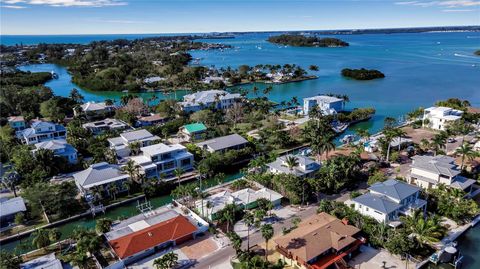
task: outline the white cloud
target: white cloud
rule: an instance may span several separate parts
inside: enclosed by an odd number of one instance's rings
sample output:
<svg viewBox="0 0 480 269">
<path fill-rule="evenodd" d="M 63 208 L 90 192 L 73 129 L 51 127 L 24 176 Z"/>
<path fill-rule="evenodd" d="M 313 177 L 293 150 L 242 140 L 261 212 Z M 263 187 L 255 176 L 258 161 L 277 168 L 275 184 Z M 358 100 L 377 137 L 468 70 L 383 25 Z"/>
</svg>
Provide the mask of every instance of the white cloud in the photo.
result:
<svg viewBox="0 0 480 269">
<path fill-rule="evenodd" d="M 408 5 L 424 7 L 443 7 L 452 8 L 469 7 L 480 6 L 480 1 L 476 0 L 444 0 L 440 1 L 405 1 L 395 2 L 396 5 Z"/>
<path fill-rule="evenodd" d="M 442 12 L 471 12 L 476 10 L 473 9 L 446 9 L 442 10 Z"/>
<path fill-rule="evenodd" d="M 12 6 L 19 3 L 31 5 L 43 5 L 57 7 L 97 7 L 112 6 L 116 6 L 127 5 L 127 2 L 119 0 L 5 0 L 1 1 Z"/>
<path fill-rule="evenodd" d="M 2 8 L 17 9 L 23 9 L 27 7 L 15 5 L 1 5 Z"/>
</svg>

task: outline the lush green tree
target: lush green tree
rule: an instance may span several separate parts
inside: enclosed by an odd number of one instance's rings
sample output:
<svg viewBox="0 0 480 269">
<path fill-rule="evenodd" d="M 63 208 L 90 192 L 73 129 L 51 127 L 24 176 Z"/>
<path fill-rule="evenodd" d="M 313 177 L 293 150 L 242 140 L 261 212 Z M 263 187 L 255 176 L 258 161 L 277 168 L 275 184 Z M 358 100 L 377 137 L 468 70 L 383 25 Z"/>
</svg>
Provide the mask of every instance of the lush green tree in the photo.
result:
<svg viewBox="0 0 480 269">
<path fill-rule="evenodd" d="M 13 253 L 2 250 L 1 252 L 0 250 L 0 269 L 17 269 L 19 268 L 21 263 L 21 259 L 13 254 Z"/>
<path fill-rule="evenodd" d="M 287 156 L 285 160 L 285 164 L 291 172 L 293 169 L 299 165 L 298 158 L 294 156 Z"/>
<path fill-rule="evenodd" d="M 40 229 L 38 229 L 31 234 L 32 240 L 32 244 L 36 247 L 40 249 L 40 248 L 44 248 L 50 245 L 53 242 L 51 242 L 48 230 Z"/>
<path fill-rule="evenodd" d="M 178 254 L 177 254 L 173 252 L 168 252 L 168 253 L 159 258 L 154 260 L 153 265 L 158 269 L 173 269 L 178 263 Z"/>
<path fill-rule="evenodd" d="M 465 159 L 467 159 L 470 161 L 472 161 L 475 157 L 479 156 L 478 152 L 474 151 L 472 146 L 468 143 L 464 142 L 460 147 L 456 149 L 456 153 L 460 155 L 461 155 L 461 170 L 463 170 L 464 166 Z"/>
<path fill-rule="evenodd" d="M 48 231 L 48 236 L 50 240 L 50 242 L 54 243 L 59 241 L 62 235 L 62 234 L 58 228 L 53 228 Z"/>
<path fill-rule="evenodd" d="M 422 211 L 418 210 L 413 215 L 409 216 L 401 217 L 404 224 L 406 230 L 421 246 L 424 244 L 431 244 L 439 241 L 443 237 L 445 233 L 445 229 L 441 226 L 439 217 L 434 215 L 435 216 L 429 216 L 425 218 Z"/>
<path fill-rule="evenodd" d="M 97 220 L 96 223 L 95 229 L 97 233 L 102 234 L 106 233 L 109 231 L 110 231 L 113 221 L 109 218 L 101 218 Z"/>
<path fill-rule="evenodd" d="M 261 230 L 262 237 L 265 239 L 266 246 L 265 253 L 265 260 L 267 260 L 268 256 L 268 241 L 272 238 L 274 234 L 274 230 L 272 225 L 270 224 L 264 224 L 266 225 L 262 225 Z"/>
<path fill-rule="evenodd" d="M 367 184 L 371 186 L 372 185 L 378 182 L 383 182 L 388 179 L 387 178 L 387 177 L 382 171 L 378 170 L 373 173 L 373 174 L 369 176 Z"/>
</svg>

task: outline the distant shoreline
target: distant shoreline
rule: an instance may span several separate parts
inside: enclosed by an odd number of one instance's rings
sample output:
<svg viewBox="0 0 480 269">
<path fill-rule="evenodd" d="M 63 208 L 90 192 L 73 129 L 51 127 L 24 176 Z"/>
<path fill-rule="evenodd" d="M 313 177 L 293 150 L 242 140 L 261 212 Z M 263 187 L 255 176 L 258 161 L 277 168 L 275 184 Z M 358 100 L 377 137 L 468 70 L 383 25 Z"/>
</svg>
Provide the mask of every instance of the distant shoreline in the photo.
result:
<svg viewBox="0 0 480 269">
<path fill-rule="evenodd" d="M 2 34 L 1 37 L 71 37 L 94 36 L 124 36 L 126 37 L 131 36 L 133 37 L 142 35 L 151 37 L 158 36 L 191 36 L 210 35 L 213 39 L 226 38 L 232 38 L 232 35 L 255 33 L 305 33 L 328 34 L 336 35 L 345 34 L 366 34 L 399 33 L 414 33 L 437 32 L 480 32 L 480 25 L 472 25 L 470 26 L 442 26 L 420 27 L 383 28 L 357 29 L 318 30 L 309 29 L 301 30 L 288 30 L 244 31 L 211 32 L 177 33 L 116 33 L 94 34 L 13 34 Z"/>
</svg>

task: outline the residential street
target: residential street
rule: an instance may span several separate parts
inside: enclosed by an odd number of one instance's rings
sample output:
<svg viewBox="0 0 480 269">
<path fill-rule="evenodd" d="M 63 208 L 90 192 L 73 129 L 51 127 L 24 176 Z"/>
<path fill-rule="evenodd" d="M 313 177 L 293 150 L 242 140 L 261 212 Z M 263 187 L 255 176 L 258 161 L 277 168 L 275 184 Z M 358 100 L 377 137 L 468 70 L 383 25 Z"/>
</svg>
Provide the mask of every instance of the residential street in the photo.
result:
<svg viewBox="0 0 480 269">
<path fill-rule="evenodd" d="M 226 268 L 227 264 L 230 266 L 229 260 L 235 255 L 235 252 L 231 246 L 229 246 L 215 252 L 211 255 L 199 260 L 198 263 L 193 266 L 193 268 Z M 292 218 L 297 217 L 303 219 L 316 213 L 317 207 L 316 203 L 302 210 L 297 212 L 296 215 L 286 219 L 277 221 L 273 226 L 275 233 L 274 237 L 282 234 L 282 228 L 290 228 L 292 225 Z M 250 239 L 250 247 L 254 246 L 265 241 L 259 231 L 251 232 Z M 244 238 L 243 247 L 246 248 L 247 246 L 246 238 Z"/>
</svg>

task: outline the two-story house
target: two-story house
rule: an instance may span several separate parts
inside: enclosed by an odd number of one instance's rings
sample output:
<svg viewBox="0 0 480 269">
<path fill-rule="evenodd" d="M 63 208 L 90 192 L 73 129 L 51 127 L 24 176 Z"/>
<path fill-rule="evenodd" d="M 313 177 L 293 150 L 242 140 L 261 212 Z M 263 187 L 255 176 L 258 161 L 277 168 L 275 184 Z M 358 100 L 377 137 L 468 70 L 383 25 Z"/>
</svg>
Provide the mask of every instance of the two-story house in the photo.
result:
<svg viewBox="0 0 480 269">
<path fill-rule="evenodd" d="M 419 197 L 421 188 L 394 179 L 390 179 L 384 182 L 378 182 L 374 184 L 369 188 L 369 192 L 357 197 L 352 200 L 355 210 L 356 210 L 363 215 L 371 217 L 380 222 L 383 222 L 392 226 L 396 226 L 400 224 L 398 220 L 400 215 L 410 215 L 417 210 L 426 211 L 427 202 Z"/>
<path fill-rule="evenodd" d="M 194 112 L 211 107 L 215 109 L 226 109 L 232 106 L 241 99 L 241 95 L 237 93 L 230 93 L 225 91 L 219 90 L 208 90 L 206 91 L 201 91 L 186 95 L 183 98 L 183 102 L 179 102 L 181 109 L 186 112 Z"/>
<path fill-rule="evenodd" d="M 463 114 L 463 111 L 458 110 L 447 107 L 431 107 L 424 110 L 423 121 L 423 126 L 426 127 L 438 130 L 445 130 L 448 125 L 452 122 L 460 120 Z"/>
<path fill-rule="evenodd" d="M 442 155 L 432 156 L 422 156 L 418 155 L 412 157 L 412 162 L 409 178 L 409 182 L 425 189 L 436 188 L 439 184 L 443 184 L 448 187 L 456 188 L 465 191 L 468 195 L 472 190 L 472 186 L 475 182 L 475 180 L 464 177 L 460 175 L 460 171 L 455 163 L 455 159 L 451 157 Z"/>
<path fill-rule="evenodd" d="M 51 122 L 47 122 L 36 120 L 31 123 L 30 128 L 24 129 L 19 135 L 22 141 L 26 144 L 34 144 L 46 141 L 61 139 L 66 140 L 67 134 L 65 127 L 63 125 L 57 124 Z"/>
<path fill-rule="evenodd" d="M 194 159 L 192 154 L 183 146 L 179 144 L 168 145 L 161 143 L 141 148 L 142 155 L 133 157 L 130 158 L 141 167 L 141 171 L 145 174 L 147 178 L 164 176 L 168 177 L 174 174 L 175 169 L 180 168 L 184 171 L 188 171 L 193 169 Z"/>
<path fill-rule="evenodd" d="M 107 139 L 110 145 L 110 148 L 114 150 L 119 157 L 125 157 L 129 156 L 131 152 L 130 147 L 131 144 L 136 142 L 140 143 L 140 147 L 145 147 L 151 145 L 160 140 L 160 137 L 152 134 L 143 128 L 138 130 L 125 132 L 118 137 L 112 138 Z"/>
<path fill-rule="evenodd" d="M 308 157 L 300 155 L 286 155 L 284 156 L 278 157 L 275 161 L 267 164 L 268 171 L 271 173 L 278 174 L 282 173 L 287 174 L 291 174 L 300 177 L 310 177 L 321 168 L 321 164 Z M 296 158 L 298 165 L 294 167 L 289 167 L 287 164 L 287 158 L 291 157 Z"/>
<path fill-rule="evenodd" d="M 39 149 L 52 150 L 55 156 L 66 158 L 69 162 L 75 164 L 78 160 L 77 155 L 77 151 L 73 146 L 69 144 L 64 139 L 60 139 L 58 140 L 54 140 L 42 142 L 35 144 L 35 149 L 31 151 L 34 155 Z"/>
<path fill-rule="evenodd" d="M 302 99 L 304 103 L 303 107 L 303 111 L 304 115 L 308 115 L 313 107 L 317 107 L 321 111 L 323 115 L 331 115 L 335 114 L 344 110 L 344 100 L 336 97 L 323 95 L 319 95 Z"/>
</svg>

